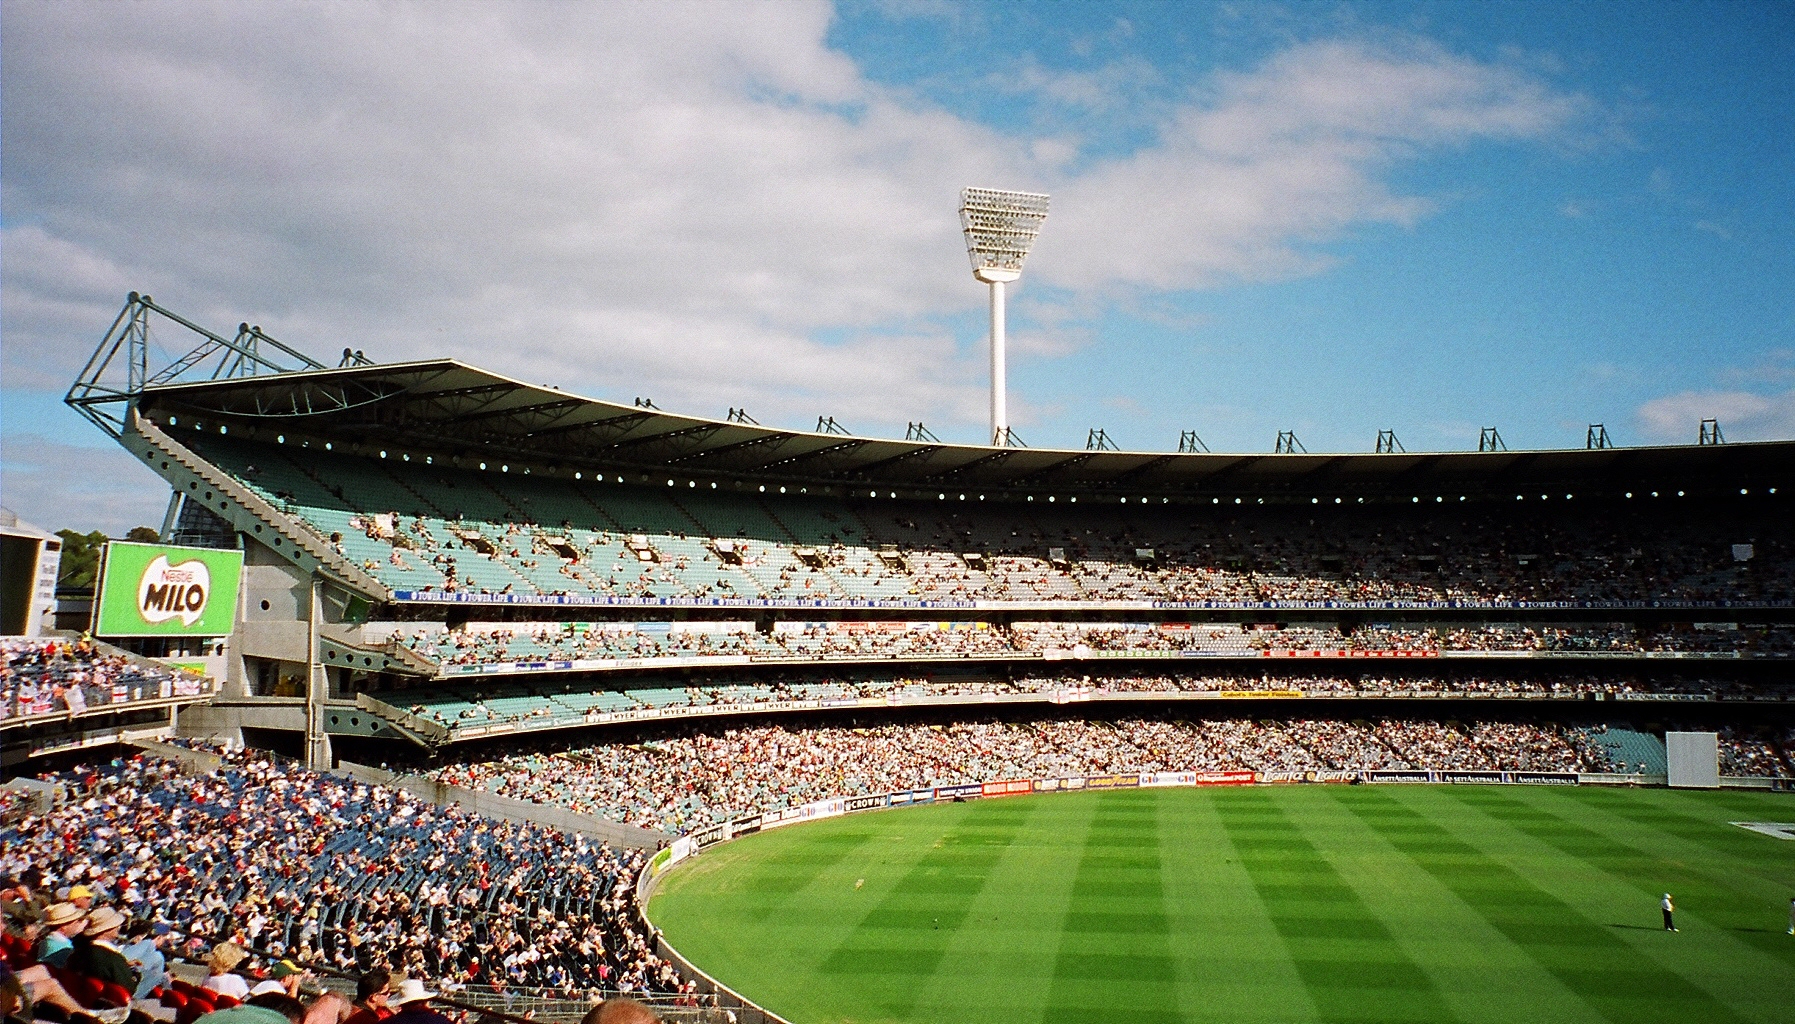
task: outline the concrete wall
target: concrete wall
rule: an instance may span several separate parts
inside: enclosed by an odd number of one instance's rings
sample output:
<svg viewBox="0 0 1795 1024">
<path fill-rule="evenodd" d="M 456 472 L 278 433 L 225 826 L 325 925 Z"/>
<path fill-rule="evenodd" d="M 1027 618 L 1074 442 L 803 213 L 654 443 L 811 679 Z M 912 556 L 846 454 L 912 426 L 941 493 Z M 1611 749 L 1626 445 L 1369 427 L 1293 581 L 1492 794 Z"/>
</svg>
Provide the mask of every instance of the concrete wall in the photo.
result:
<svg viewBox="0 0 1795 1024">
<path fill-rule="evenodd" d="M 137 740 L 133 745 L 155 756 L 181 764 L 190 770 L 205 773 L 215 770 L 224 762 L 221 758 L 217 755 L 176 745 L 149 740 Z"/>
</svg>

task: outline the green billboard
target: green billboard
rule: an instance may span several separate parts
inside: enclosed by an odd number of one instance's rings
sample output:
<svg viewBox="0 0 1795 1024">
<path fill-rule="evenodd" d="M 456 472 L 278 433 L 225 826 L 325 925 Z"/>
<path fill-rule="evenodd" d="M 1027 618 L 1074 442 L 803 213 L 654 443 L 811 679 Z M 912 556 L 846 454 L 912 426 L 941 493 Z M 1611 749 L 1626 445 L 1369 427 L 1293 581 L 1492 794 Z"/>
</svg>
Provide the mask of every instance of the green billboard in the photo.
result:
<svg viewBox="0 0 1795 1024">
<path fill-rule="evenodd" d="M 102 570 L 95 635 L 108 637 L 184 635 L 191 636 L 225 636 L 233 631 L 242 565 L 241 551 L 159 545 L 114 541 L 107 543 Z"/>
</svg>

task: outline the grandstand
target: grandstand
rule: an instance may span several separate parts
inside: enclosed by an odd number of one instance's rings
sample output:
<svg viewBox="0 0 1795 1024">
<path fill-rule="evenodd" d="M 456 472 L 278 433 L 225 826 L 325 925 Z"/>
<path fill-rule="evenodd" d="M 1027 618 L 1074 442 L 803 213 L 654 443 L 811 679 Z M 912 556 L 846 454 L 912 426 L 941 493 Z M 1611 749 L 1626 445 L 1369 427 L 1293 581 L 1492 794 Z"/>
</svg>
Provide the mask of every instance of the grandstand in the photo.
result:
<svg viewBox="0 0 1795 1024">
<path fill-rule="evenodd" d="M 1237 455 L 984 447 L 798 432 L 596 401 L 446 360 L 377 365 L 351 352 L 333 369 L 245 324 L 234 339 L 212 334 L 133 294 L 68 400 L 172 485 L 165 539 L 245 550 L 244 600 L 216 699 L 182 719 L 191 732 L 276 743 L 323 766 L 346 752 L 365 760 L 441 759 L 458 746 L 525 734 L 568 745 L 617 727 L 784 714 L 796 716 L 948 705 L 1172 702 L 1194 715 L 1221 713 L 1218 693 L 1253 692 L 1276 713 L 1325 694 L 1366 702 L 1479 699 L 1493 693 L 1561 709 L 1575 701 L 1628 699 L 1634 707 L 1787 707 L 1780 669 L 1795 652 L 1795 560 L 1788 495 L 1795 442 L 1522 452 Z M 159 370 L 119 382 L 119 366 L 147 360 L 150 326 L 194 332 L 195 349 Z"/>
<path fill-rule="evenodd" d="M 671 997 L 713 983 L 658 940 L 635 901 L 660 866 L 740 834 L 849 811 L 995 795 L 1230 783 L 1457 782 L 1579 787 L 1664 785 L 1666 730 L 1714 730 L 1725 785 L 1768 790 L 1795 786 L 1794 442 L 1613 449 L 1316 455 L 1074 451 L 887 440 L 784 430 L 591 400 L 447 360 L 375 365 L 353 352 L 331 368 L 245 324 L 233 339 L 204 331 L 134 294 L 67 399 L 171 486 L 163 542 L 242 552 L 240 602 L 203 683 L 151 644 L 11 640 L 0 729 L 34 770 L 66 767 L 79 756 L 42 740 L 54 731 L 109 754 L 131 741 L 155 755 L 53 776 L 65 831 L 86 807 L 116 808 L 213 856 L 168 906 L 192 932 L 229 930 L 225 905 L 255 896 L 269 940 L 351 974 L 387 956 L 501 998 L 569 999 L 601 989 Z M 232 876 L 224 852 L 256 862 L 265 822 L 220 807 L 266 808 L 288 798 L 307 807 L 282 842 L 309 852 L 304 876 Z M 173 326 L 197 338 L 185 356 L 151 367 L 149 333 Z M 217 762 L 189 775 L 179 750 L 151 745 L 171 733 Z M 494 860 L 430 854 L 438 837 L 468 840 Z"/>
</svg>

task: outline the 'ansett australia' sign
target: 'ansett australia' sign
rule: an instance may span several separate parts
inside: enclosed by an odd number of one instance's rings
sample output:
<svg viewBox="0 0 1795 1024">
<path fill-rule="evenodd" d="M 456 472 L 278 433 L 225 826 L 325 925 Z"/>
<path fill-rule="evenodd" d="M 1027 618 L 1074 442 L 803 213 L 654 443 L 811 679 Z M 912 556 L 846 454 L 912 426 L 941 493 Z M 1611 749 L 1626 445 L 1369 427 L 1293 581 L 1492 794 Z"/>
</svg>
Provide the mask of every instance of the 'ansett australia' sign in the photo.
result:
<svg viewBox="0 0 1795 1024">
<path fill-rule="evenodd" d="M 101 583 L 98 621 L 95 631 L 99 636 L 185 635 L 222 636 L 231 633 L 236 610 L 242 558 L 240 551 L 112 542 L 107 545 Z"/>
</svg>

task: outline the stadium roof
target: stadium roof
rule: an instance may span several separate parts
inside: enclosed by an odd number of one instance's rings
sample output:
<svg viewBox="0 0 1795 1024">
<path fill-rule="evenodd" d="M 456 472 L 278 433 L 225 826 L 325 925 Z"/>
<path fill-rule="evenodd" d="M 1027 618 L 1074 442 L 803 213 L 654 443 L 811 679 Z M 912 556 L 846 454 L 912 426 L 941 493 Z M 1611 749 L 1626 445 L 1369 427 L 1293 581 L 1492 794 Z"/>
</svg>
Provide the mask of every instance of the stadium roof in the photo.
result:
<svg viewBox="0 0 1795 1024">
<path fill-rule="evenodd" d="M 1686 490 L 1693 494 L 1737 488 L 1783 488 L 1795 482 L 1795 441 L 1596 449 L 1370 454 L 1197 454 L 990 447 L 804 432 L 683 415 L 581 397 L 552 386 L 527 384 L 453 359 L 322 369 L 146 387 L 137 394 L 138 412 L 174 430 L 224 428 L 234 435 L 298 443 L 330 443 L 334 451 L 432 453 L 462 466 L 499 460 L 518 473 L 604 473 L 741 486 L 777 484 L 846 495 L 861 487 L 909 495 L 975 491 L 995 497 L 1059 493 L 1173 497 L 1357 495 L 1389 498 L 1446 494 L 1490 495 L 1544 488 L 1555 491 Z"/>
</svg>

